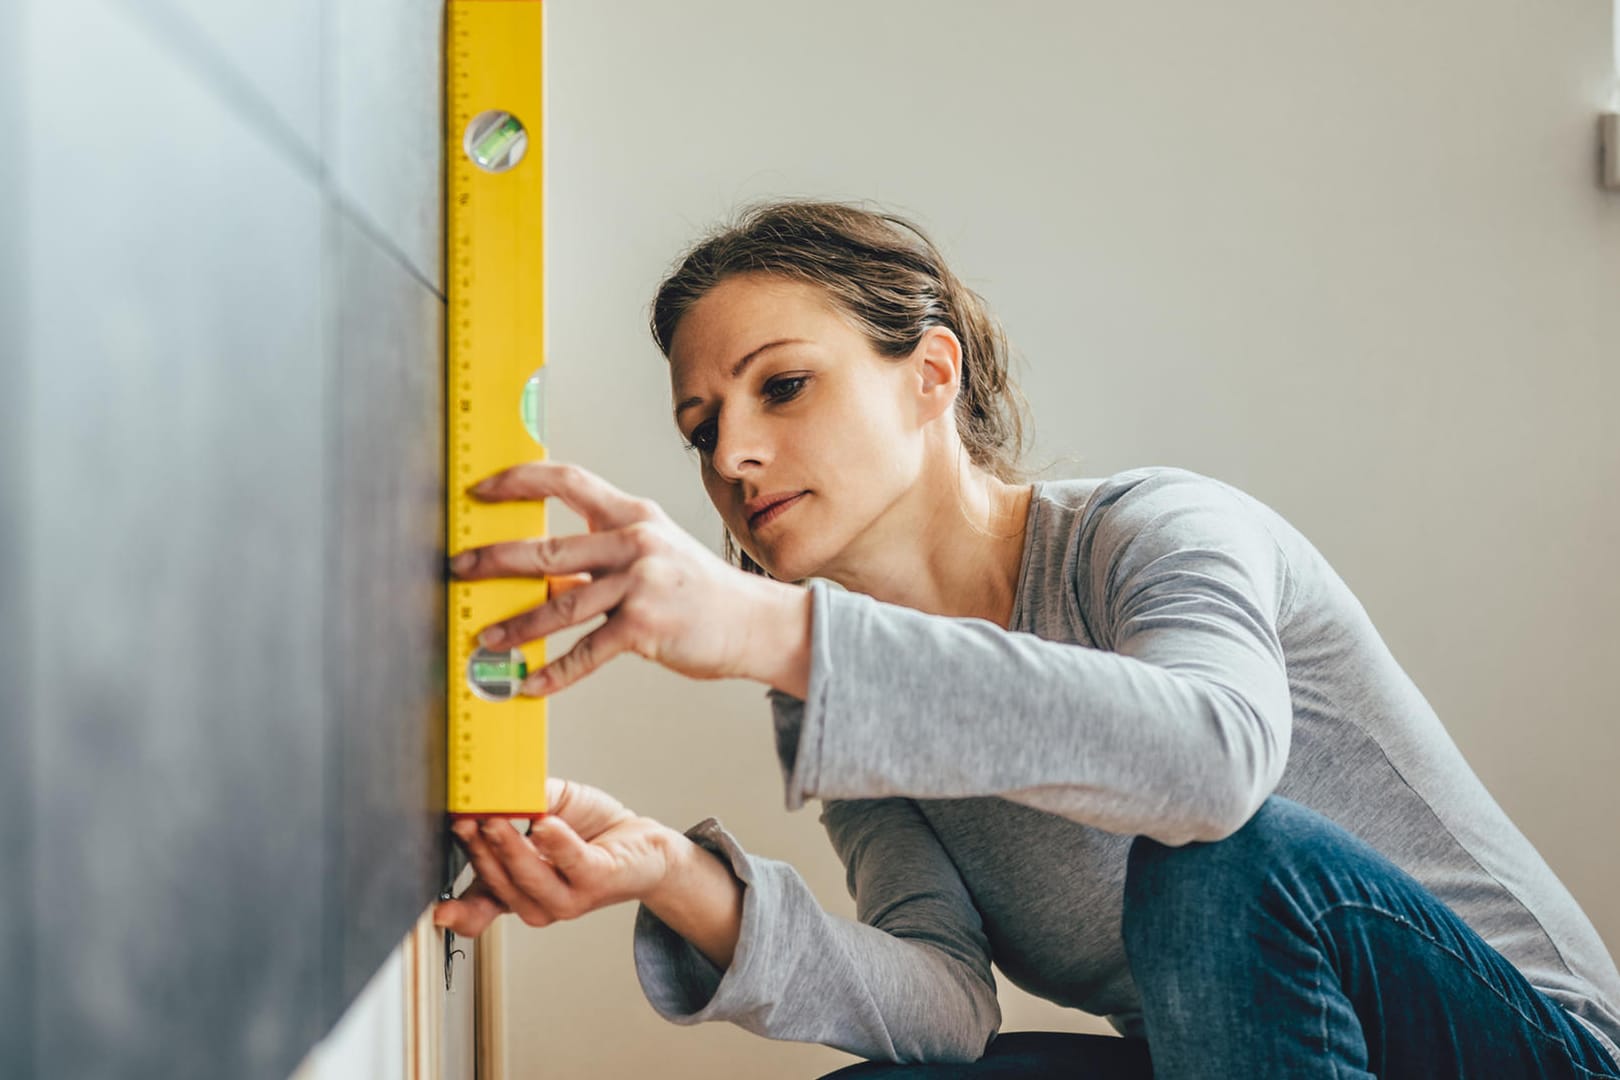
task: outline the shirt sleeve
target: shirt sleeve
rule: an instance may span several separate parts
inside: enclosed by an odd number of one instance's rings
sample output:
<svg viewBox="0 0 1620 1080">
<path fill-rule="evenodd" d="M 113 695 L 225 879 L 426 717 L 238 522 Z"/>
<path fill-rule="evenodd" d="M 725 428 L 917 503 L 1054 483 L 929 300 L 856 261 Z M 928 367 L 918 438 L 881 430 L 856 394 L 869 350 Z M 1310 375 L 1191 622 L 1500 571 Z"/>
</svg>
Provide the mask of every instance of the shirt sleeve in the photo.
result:
<svg viewBox="0 0 1620 1080">
<path fill-rule="evenodd" d="M 1158 467 L 1115 474 L 1094 491 L 1075 529 L 1069 594 L 1042 602 L 1067 604 L 1098 647 L 1049 640 L 981 619 L 940 616 L 881 601 L 812 577 L 811 662 L 806 699 L 769 689 L 789 811 L 810 798 L 937 798 L 997 795 L 1121 835 L 1145 834 L 1170 845 L 1225 837 L 1245 823 L 1280 780 L 1290 743 L 1294 712 L 1278 628 L 1291 587 L 1286 557 L 1257 511 L 1224 483 L 1188 470 Z"/>
<path fill-rule="evenodd" d="M 820 818 L 847 869 L 847 884 L 857 905 L 858 922 L 823 910 L 796 869 L 783 862 L 747 853 L 717 820 L 709 817 L 685 834 L 729 863 L 744 885 L 740 934 L 730 967 L 723 971 L 641 904 L 635 919 L 633 949 L 637 974 L 647 1000 L 664 1019 L 683 1025 L 721 1019 L 768 1038 L 824 1044 L 876 1061 L 966 1063 L 978 1060 L 1001 1023 L 988 944 L 977 909 L 932 828 L 908 799 L 827 802 Z"/>
</svg>

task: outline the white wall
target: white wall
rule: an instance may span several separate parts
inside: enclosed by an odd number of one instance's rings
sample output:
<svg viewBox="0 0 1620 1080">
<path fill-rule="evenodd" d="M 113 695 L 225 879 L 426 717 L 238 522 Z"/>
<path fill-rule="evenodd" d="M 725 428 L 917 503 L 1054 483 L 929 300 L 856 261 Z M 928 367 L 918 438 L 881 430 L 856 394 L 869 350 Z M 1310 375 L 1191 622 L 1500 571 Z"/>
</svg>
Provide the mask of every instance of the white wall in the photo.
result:
<svg viewBox="0 0 1620 1080">
<path fill-rule="evenodd" d="M 308 1052 L 289 1080 L 426 1080 L 474 1080 L 476 1045 L 475 987 L 478 983 L 478 947 L 474 939 L 453 935 L 449 945 L 453 953 L 448 987 L 445 983 L 445 940 L 443 932 L 431 926 L 432 906 L 422 912 L 413 931 L 391 952 L 327 1035 Z M 474 877 L 471 866 L 464 866 L 452 891 L 459 895 Z"/>
<path fill-rule="evenodd" d="M 720 526 L 670 420 L 666 368 L 644 328 L 652 289 L 672 259 L 709 223 L 751 197 L 788 194 L 875 200 L 920 219 L 1005 320 L 1038 423 L 1033 461 L 1073 457 L 1046 475 L 1101 475 L 1140 464 L 1176 464 L 1220 477 L 1269 502 L 1311 537 L 1351 585 L 1482 778 L 1581 901 L 1612 947 L 1620 949 L 1620 712 L 1611 687 L 1620 644 L 1620 453 L 1611 422 L 1620 386 L 1620 197 L 1595 186 L 1595 114 L 1610 96 L 1615 60 L 1609 0 L 1341 4 L 1287 0 L 1156 4 L 682 0 L 548 0 L 548 329 L 552 451 L 654 499 L 718 552 Z M 550 705 L 552 772 L 594 783 L 679 829 L 715 813 L 755 851 L 794 863 L 833 912 L 854 911 L 813 809 L 786 814 L 761 685 L 694 683 L 630 657 L 557 696 Z M 642 999 L 630 959 L 631 905 L 513 936 L 514 1054 L 538 1076 L 816 1076 L 853 1059 L 837 1050 L 762 1040 L 729 1025 L 669 1026 Z M 1008 1028 L 1107 1030 L 1086 1017 L 1027 999 L 1002 981 Z M 554 535 L 582 528 L 562 509 L 548 523 Z M 557 656 L 578 633 L 552 639 Z"/>
<path fill-rule="evenodd" d="M 336 1025 L 319 1044 L 312 1048 L 290 1080 L 346 1080 L 361 1076 L 374 1080 L 406 1080 L 408 975 L 404 946 L 392 952 Z"/>
</svg>

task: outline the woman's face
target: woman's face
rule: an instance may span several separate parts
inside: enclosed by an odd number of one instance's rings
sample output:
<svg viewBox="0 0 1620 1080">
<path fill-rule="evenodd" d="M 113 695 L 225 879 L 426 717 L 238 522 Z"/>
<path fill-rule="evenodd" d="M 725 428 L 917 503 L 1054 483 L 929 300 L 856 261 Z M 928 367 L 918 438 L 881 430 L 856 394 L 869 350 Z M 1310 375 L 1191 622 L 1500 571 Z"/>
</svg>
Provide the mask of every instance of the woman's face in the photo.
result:
<svg viewBox="0 0 1620 1080">
<path fill-rule="evenodd" d="M 929 366 L 880 357 L 816 286 L 773 276 L 740 274 L 722 280 L 693 305 L 679 323 L 671 341 L 670 360 L 676 427 L 699 452 L 705 489 L 740 547 L 778 581 L 796 581 L 815 574 L 855 544 L 916 481 L 926 452 L 923 426 L 938 413 L 937 392 L 927 392 Z M 795 501 L 763 518 L 751 515 L 750 502 L 784 495 L 796 496 Z"/>
</svg>

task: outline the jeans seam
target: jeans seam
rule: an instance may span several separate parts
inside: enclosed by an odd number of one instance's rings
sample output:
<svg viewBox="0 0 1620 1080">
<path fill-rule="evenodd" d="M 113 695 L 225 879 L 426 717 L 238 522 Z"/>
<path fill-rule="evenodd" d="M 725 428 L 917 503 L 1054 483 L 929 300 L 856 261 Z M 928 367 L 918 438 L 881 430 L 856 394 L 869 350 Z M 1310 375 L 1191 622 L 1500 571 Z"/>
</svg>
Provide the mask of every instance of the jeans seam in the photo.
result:
<svg viewBox="0 0 1620 1080">
<path fill-rule="evenodd" d="M 1596 1080 L 1620 1080 L 1620 1075 L 1612 1072 L 1599 1072 L 1589 1069 L 1577 1062 L 1569 1061 L 1571 1067 L 1578 1070 L 1586 1076 L 1596 1078 Z"/>
<path fill-rule="evenodd" d="M 1322 993 L 1323 971 L 1328 965 L 1325 956 L 1318 950 L 1317 955 L 1318 962 L 1315 969 L 1315 978 L 1312 990 L 1314 999 L 1321 1003 L 1320 1017 L 1321 1025 L 1321 1060 L 1332 1062 L 1334 1075 L 1338 1076 L 1340 1071 L 1338 1059 L 1329 1053 L 1328 1016 L 1328 1004 Z"/>
<path fill-rule="evenodd" d="M 1568 1055 L 1573 1057 L 1574 1050 L 1564 1038 L 1543 1028 L 1538 1021 L 1528 1016 L 1487 979 L 1482 976 L 1466 958 L 1407 918 L 1370 904 L 1358 901 L 1337 901 L 1327 906 L 1311 919 L 1311 929 L 1321 937 L 1318 925 L 1322 919 L 1335 910 L 1350 908 L 1366 911 L 1407 928 L 1459 963 L 1473 978 L 1483 985 L 1537 1034 L 1555 1043 Z M 1604 1080 L 1620 1080 L 1614 1073 L 1592 1071 L 1572 1060 L 1568 1063 L 1586 1075 Z M 1324 1005 L 1324 1025 L 1327 1011 Z"/>
</svg>

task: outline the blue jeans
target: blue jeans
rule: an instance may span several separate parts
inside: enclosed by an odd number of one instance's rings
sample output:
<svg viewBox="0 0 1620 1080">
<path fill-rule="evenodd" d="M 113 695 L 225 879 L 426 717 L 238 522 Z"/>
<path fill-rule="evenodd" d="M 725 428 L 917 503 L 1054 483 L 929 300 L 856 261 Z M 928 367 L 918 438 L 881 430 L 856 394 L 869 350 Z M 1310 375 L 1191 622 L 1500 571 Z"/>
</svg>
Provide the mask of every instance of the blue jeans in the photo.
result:
<svg viewBox="0 0 1620 1080">
<path fill-rule="evenodd" d="M 1055 1032 L 1007 1032 L 994 1037 L 981 1060 L 971 1064 L 859 1063 L 826 1075 L 823 1080 L 1014 1078 L 1213 1080 L 1285 1077 L 1519 1080 L 1532 1077 L 1620 1080 L 1620 1069 L 1590 1034 L 1411 876 L 1330 819 L 1289 799 L 1273 794 L 1241 829 L 1221 841 L 1170 847 L 1140 836 L 1131 843 L 1124 889 L 1123 937 L 1134 981 L 1142 997 L 1146 1041 Z"/>
</svg>

